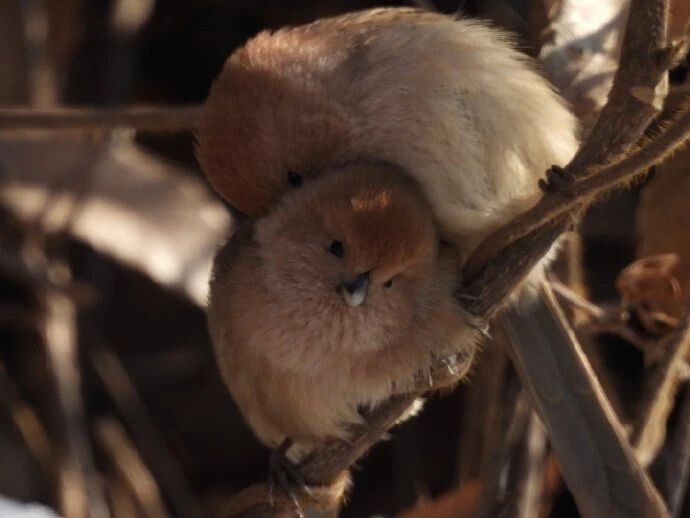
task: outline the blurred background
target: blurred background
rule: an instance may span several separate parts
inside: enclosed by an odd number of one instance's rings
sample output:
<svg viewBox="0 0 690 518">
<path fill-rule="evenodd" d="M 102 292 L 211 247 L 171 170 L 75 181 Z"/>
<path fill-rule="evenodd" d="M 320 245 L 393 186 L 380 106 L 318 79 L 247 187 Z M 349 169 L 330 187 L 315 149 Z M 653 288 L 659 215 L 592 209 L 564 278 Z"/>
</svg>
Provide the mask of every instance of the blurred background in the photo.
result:
<svg viewBox="0 0 690 518">
<path fill-rule="evenodd" d="M 604 102 L 614 73 L 627 11 L 627 0 L 426 0 L 417 2 L 220 0 L 0 0 L 0 516 L 11 516 L 22 502 L 26 512 L 56 512 L 65 517 L 220 516 L 231 494 L 266 477 L 268 453 L 245 426 L 218 376 L 206 330 L 204 308 L 210 264 L 216 248 L 234 228 L 232 213 L 209 188 L 196 164 L 192 131 L 103 130 L 91 126 L 57 130 L 40 118 L 23 127 L 7 123 L 2 108 L 21 106 L 41 110 L 64 106 L 86 106 L 102 109 L 138 105 L 167 108 L 199 105 L 229 54 L 258 31 L 379 5 L 411 5 L 483 18 L 516 34 L 523 51 L 542 60 L 543 72 L 573 105 L 586 135 Z M 639 457 L 678 516 L 690 516 L 690 501 L 686 496 L 690 454 L 689 340 L 682 340 L 682 319 L 690 297 L 690 153 L 686 150 L 655 170 L 648 180 L 597 205 L 567 243 L 553 281 L 594 368 L 627 429 Z M 449 394 L 431 397 L 422 415 L 393 430 L 392 439 L 377 446 L 354 470 L 354 488 L 341 514 L 346 517 L 377 516 L 578 516 L 543 434 L 500 347 L 491 342 L 483 350 L 470 381 Z M 666 118 L 690 91 L 686 63 L 678 63 L 672 74 Z M 690 1 L 675 0 L 670 34 L 677 38 L 688 28 Z"/>
</svg>

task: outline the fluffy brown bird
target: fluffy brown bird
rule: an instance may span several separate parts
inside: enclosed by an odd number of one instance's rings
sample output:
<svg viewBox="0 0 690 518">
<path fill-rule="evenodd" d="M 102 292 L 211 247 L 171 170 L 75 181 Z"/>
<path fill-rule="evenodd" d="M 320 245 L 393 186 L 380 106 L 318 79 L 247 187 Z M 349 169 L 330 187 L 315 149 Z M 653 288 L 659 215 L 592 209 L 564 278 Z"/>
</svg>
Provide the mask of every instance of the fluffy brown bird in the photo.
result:
<svg viewBox="0 0 690 518">
<path fill-rule="evenodd" d="M 266 445 L 276 447 L 287 438 L 302 446 L 334 437 L 348 437 L 348 425 L 361 422 L 360 409 L 371 407 L 395 393 L 409 390 L 417 373 L 424 375 L 438 354 L 457 355 L 459 373 L 466 371 L 473 357 L 477 334 L 466 326 L 453 293 L 456 258 L 450 248 L 440 250 L 431 212 L 415 184 L 390 165 L 361 163 L 334 169 L 304 188 L 287 194 L 268 215 L 264 216 L 227 243 L 215 260 L 208 321 L 223 376 L 246 421 Z"/>
</svg>

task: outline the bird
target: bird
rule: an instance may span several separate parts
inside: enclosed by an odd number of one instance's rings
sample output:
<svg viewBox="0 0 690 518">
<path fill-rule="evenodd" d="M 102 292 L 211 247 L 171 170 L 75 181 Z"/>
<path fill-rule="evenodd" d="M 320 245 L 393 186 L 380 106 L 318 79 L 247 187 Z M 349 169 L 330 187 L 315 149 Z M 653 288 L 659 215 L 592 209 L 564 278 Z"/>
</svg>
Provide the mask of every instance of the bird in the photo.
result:
<svg viewBox="0 0 690 518">
<path fill-rule="evenodd" d="M 408 392 L 419 374 L 426 380 L 435 357 L 456 357 L 457 378 L 461 378 L 469 369 L 478 341 L 478 332 L 467 326 L 454 296 L 455 250 L 440 245 L 429 207 L 416 184 L 389 164 L 361 162 L 332 169 L 303 188 L 286 194 L 269 213 L 250 222 L 218 252 L 213 269 L 208 317 L 211 336 L 221 373 L 246 422 L 265 445 L 276 449 L 288 439 L 296 451 L 307 451 L 313 445 L 332 438 L 349 439 L 353 425 L 362 424 L 362 410 L 371 409 L 394 394 Z"/>
</svg>

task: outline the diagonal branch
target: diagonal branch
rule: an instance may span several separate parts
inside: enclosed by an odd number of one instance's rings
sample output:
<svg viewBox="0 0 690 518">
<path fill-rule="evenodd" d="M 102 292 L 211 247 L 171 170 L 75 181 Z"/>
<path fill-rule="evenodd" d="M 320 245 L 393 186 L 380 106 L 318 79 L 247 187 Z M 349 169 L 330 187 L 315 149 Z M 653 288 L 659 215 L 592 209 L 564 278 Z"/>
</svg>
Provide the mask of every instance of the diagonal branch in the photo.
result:
<svg viewBox="0 0 690 518">
<path fill-rule="evenodd" d="M 680 385 L 680 370 L 685 359 L 690 351 L 690 314 L 687 314 L 679 326 L 658 345 L 664 349 L 663 357 L 646 382 L 646 386 L 633 432 L 631 436 L 631 441 L 644 461 L 650 463 L 664 442 L 668 417 L 673 409 L 675 397 Z"/>
<path fill-rule="evenodd" d="M 652 141 L 625 158 L 611 165 L 600 168 L 596 174 L 586 175 L 586 170 L 577 170 L 573 174 L 584 178 L 542 198 L 539 203 L 491 235 L 475 252 L 466 264 L 464 272 L 465 277 L 474 280 L 465 289 L 465 293 L 472 296 L 476 302 L 466 307 L 472 314 L 489 316 L 493 313 L 492 306 L 500 305 L 503 299 L 512 292 L 516 284 L 543 255 L 542 248 L 551 246 L 556 237 L 566 230 L 575 217 L 595 199 L 605 193 L 628 184 L 636 177 L 663 160 L 690 140 L 690 103 L 687 103 L 669 127 Z M 489 280 L 496 277 L 496 273 L 504 271 L 511 272 L 510 264 L 514 265 L 512 275 L 505 273 L 499 276 L 505 285 Z M 510 243 L 502 251 L 500 243 Z M 513 260 L 525 254 L 521 261 Z M 497 287 L 499 291 L 489 291 Z"/>
<path fill-rule="evenodd" d="M 690 384 L 686 383 L 682 390 L 681 400 L 678 421 L 674 435 L 671 441 L 669 459 L 665 472 L 664 494 L 669 504 L 669 508 L 672 518 L 680 518 L 683 506 L 684 497 L 688 488 L 688 481 L 690 477 Z"/>
<path fill-rule="evenodd" d="M 620 161 L 600 168 L 595 174 L 587 175 L 581 180 L 573 182 L 558 191 L 544 197 L 532 208 L 515 218 L 507 225 L 503 227 L 492 237 L 491 242 L 500 240 L 504 243 L 510 243 L 546 225 L 551 221 L 568 213 L 575 215 L 590 202 L 602 194 L 625 185 L 652 166 L 662 161 L 686 143 L 690 137 L 690 103 L 687 103 L 670 126 L 653 140 Z M 483 256 L 491 246 L 488 242 L 473 255 L 472 264 L 468 264 L 466 271 L 471 272 L 475 263 L 484 263 Z"/>
</svg>

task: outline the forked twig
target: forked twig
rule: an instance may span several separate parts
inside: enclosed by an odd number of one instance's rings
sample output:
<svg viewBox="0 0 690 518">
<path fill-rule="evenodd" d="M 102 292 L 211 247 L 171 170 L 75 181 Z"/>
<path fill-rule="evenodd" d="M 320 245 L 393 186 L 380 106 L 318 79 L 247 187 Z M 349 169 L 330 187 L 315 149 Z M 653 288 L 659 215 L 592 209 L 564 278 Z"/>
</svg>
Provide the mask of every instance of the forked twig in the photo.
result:
<svg viewBox="0 0 690 518">
<path fill-rule="evenodd" d="M 663 356 L 647 380 L 636 424 L 631 437 L 631 442 L 642 457 L 642 461 L 650 462 L 663 443 L 666 429 L 666 422 L 671 412 L 680 381 L 680 375 L 683 364 L 690 350 L 690 312 L 680 325 L 663 340 Z"/>
</svg>

